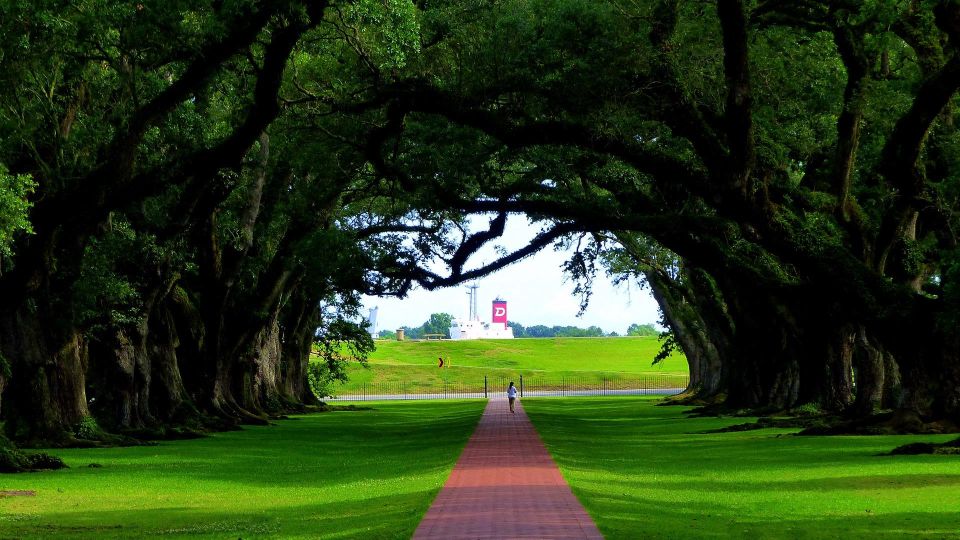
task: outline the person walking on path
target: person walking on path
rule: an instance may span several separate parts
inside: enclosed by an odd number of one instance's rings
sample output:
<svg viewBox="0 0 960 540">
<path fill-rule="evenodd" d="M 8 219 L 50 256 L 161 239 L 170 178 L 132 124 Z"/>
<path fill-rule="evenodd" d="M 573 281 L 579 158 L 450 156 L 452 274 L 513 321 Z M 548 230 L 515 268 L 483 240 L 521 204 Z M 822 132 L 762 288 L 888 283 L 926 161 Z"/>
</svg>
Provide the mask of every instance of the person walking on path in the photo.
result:
<svg viewBox="0 0 960 540">
<path fill-rule="evenodd" d="M 509 403 L 510 412 L 515 414 L 515 403 L 517 395 L 517 389 L 514 385 L 514 381 L 510 381 L 507 392 Z"/>
</svg>

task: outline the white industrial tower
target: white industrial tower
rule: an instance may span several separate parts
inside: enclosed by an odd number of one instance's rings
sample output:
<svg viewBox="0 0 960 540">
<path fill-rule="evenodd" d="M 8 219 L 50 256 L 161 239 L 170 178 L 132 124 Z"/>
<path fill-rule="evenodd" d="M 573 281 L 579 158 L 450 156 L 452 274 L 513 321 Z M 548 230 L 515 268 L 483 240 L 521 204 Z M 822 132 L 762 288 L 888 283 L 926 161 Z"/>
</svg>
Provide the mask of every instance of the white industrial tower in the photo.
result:
<svg viewBox="0 0 960 540">
<path fill-rule="evenodd" d="M 475 283 L 467 286 L 469 299 L 469 316 L 468 320 L 473 321 L 479 321 L 477 291 L 480 287 Z"/>
<path fill-rule="evenodd" d="M 379 333 L 377 329 L 377 323 L 378 307 L 374 307 L 369 309 L 369 314 L 367 319 L 368 325 L 368 331 L 373 339 L 379 338 Z"/>
</svg>

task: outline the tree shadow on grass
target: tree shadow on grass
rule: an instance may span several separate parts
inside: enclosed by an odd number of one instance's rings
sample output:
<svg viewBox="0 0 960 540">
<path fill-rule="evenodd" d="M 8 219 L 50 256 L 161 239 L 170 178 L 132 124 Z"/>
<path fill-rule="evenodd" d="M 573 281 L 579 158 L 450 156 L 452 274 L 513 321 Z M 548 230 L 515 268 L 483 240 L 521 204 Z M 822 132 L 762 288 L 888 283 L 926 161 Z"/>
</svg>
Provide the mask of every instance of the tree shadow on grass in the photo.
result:
<svg viewBox="0 0 960 540">
<path fill-rule="evenodd" d="M 707 429 L 744 421 L 740 418 L 683 418 L 679 409 L 658 408 L 635 400 L 606 400 L 585 403 L 569 401 L 541 402 L 530 408 L 534 422 L 578 497 L 608 538 L 684 538 L 688 537 L 793 538 L 960 537 L 960 514 L 952 512 L 951 495 L 960 492 L 960 470 L 947 458 L 912 456 L 908 458 L 877 457 L 884 449 L 917 438 L 912 436 L 799 438 L 787 436 L 791 431 L 777 428 L 738 433 L 702 433 Z"/>
<path fill-rule="evenodd" d="M 15 480 L 37 487 L 38 496 L 28 504 L 4 503 L 0 510 L 0 538 L 82 537 L 89 538 L 174 536 L 197 537 L 408 538 L 435 496 L 480 417 L 481 403 L 411 404 L 384 406 L 382 411 L 362 411 L 302 416 L 301 421 L 214 435 L 206 439 L 166 443 L 150 448 L 76 450 L 65 453 L 76 467 L 62 473 L 19 476 Z M 103 468 L 89 469 L 84 466 L 91 461 L 102 462 Z"/>
<path fill-rule="evenodd" d="M 851 513 L 813 517 L 791 517 L 791 509 L 786 507 L 765 517 L 758 518 L 756 514 L 743 515 L 743 509 L 719 504 L 672 504 L 662 501 L 647 501 L 639 502 L 631 498 L 597 494 L 607 498 L 605 515 L 596 522 L 607 540 L 644 538 L 648 539 L 671 538 L 770 538 L 774 539 L 819 538 L 869 539 L 878 538 L 957 538 L 960 530 L 960 516 L 952 512 L 875 512 L 866 507 L 855 515 Z"/>
<path fill-rule="evenodd" d="M 214 538 L 279 538 L 380 539 L 409 538 L 427 509 L 431 492 L 423 491 L 415 499 L 420 502 L 412 505 L 410 494 L 384 496 L 366 499 L 359 505 L 356 501 L 315 504 L 284 505 L 278 500 L 278 505 L 246 512 L 232 512 L 180 507 L 162 507 L 147 509 L 128 509 L 47 513 L 40 517 L 22 515 L 0 520 L 0 538 L 44 539 L 49 538 L 149 538 L 158 537 L 181 538 L 205 537 Z"/>
<path fill-rule="evenodd" d="M 939 474 L 910 474 L 902 475 L 892 474 L 890 475 L 859 475 L 828 477 L 811 477 L 794 480 L 744 482 L 724 479 L 708 480 L 687 479 L 675 481 L 658 480 L 650 483 L 659 489 L 674 490 L 691 490 L 706 493 L 717 493 L 722 492 L 735 494 L 765 491 L 770 492 L 822 492 L 838 490 L 855 491 L 897 490 L 936 487 L 957 487 L 960 495 L 960 474 L 947 475 Z M 644 483 L 634 480 L 604 480 L 615 491 L 621 488 L 633 489 Z"/>
</svg>

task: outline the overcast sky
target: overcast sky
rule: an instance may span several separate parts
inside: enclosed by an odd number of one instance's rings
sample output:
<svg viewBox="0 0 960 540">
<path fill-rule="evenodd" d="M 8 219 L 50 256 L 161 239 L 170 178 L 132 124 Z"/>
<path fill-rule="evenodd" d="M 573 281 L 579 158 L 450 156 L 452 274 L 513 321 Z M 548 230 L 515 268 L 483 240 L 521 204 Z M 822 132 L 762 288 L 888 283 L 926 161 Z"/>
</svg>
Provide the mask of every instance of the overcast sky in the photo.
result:
<svg viewBox="0 0 960 540">
<path fill-rule="evenodd" d="M 656 323 L 659 319 L 657 304 L 646 289 L 642 289 L 635 283 L 614 287 L 601 270 L 594 282 L 594 290 L 588 309 L 578 318 L 579 301 L 573 294 L 574 283 L 565 280 L 561 265 L 569 258 L 570 252 L 556 252 L 549 248 L 477 281 L 479 318 L 486 323 L 491 319 L 491 301 L 498 297 L 508 301 L 508 320 L 528 326 L 542 324 L 547 326 L 566 325 L 585 327 L 595 325 L 607 332 L 615 331 L 623 335 L 631 323 Z M 405 299 L 364 297 L 364 304 L 367 308 L 379 306 L 377 330 L 393 330 L 402 326 L 418 327 L 433 313 L 449 313 L 457 317 L 465 317 L 469 312 L 467 289 L 463 285 L 431 292 L 419 289 L 412 291 Z M 509 249 L 522 246 L 540 230 L 540 225 L 529 225 L 524 217 L 512 216 L 508 221 L 504 236 L 499 244 Z M 494 260 L 496 256 L 493 247 L 487 247 L 470 260 L 469 268 Z M 486 223 L 488 218 L 481 218 L 478 222 Z"/>
</svg>

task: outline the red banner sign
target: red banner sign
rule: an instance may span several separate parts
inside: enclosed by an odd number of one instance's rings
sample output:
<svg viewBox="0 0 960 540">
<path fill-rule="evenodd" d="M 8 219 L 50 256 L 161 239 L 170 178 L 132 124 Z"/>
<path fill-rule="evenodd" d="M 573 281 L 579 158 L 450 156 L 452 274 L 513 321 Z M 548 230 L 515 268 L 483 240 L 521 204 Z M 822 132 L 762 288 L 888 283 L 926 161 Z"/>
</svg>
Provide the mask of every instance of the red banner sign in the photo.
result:
<svg viewBox="0 0 960 540">
<path fill-rule="evenodd" d="M 492 308 L 492 323 L 502 323 L 506 329 L 508 320 L 507 319 L 507 303 L 504 301 L 494 301 Z"/>
</svg>

